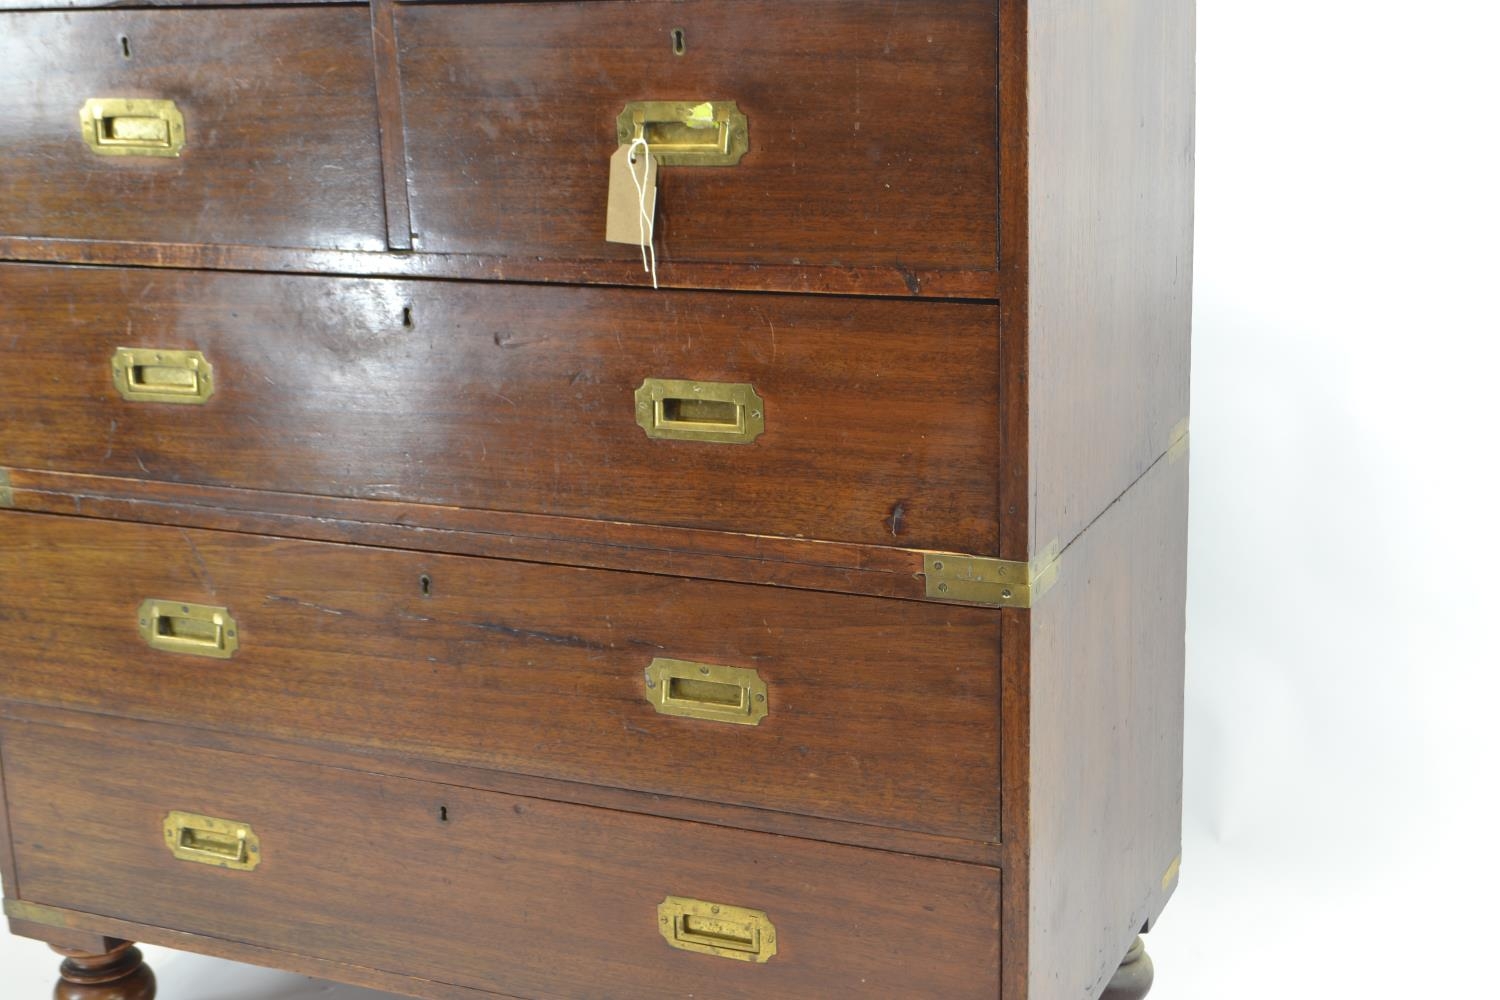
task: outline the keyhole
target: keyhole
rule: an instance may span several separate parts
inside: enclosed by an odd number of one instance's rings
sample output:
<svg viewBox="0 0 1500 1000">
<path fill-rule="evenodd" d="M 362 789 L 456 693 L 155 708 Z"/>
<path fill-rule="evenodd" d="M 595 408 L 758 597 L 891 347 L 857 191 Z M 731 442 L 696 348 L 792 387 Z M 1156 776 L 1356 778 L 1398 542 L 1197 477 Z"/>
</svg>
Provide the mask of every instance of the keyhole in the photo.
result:
<svg viewBox="0 0 1500 1000">
<path fill-rule="evenodd" d="M 402 324 L 404 328 L 409 329 L 414 328 L 414 318 L 412 305 L 405 305 L 402 311 Z"/>
<path fill-rule="evenodd" d="M 424 598 L 430 598 L 432 591 L 432 581 L 429 575 L 424 574 L 419 577 L 419 582 L 421 593 Z"/>
<path fill-rule="evenodd" d="M 439 821 L 445 823 L 449 821 L 449 814 L 448 809 L 445 805 L 440 807 L 439 812 Z"/>
<path fill-rule="evenodd" d="M 673 49 L 675 55 L 680 56 L 684 55 L 686 50 L 685 35 L 684 29 L 680 28 L 674 28 L 671 33 L 672 37 Z"/>
<path fill-rule="evenodd" d="M 121 36 L 120 40 L 123 57 L 127 59 L 131 58 L 132 55 L 130 47 L 130 42 L 127 36 Z"/>
</svg>

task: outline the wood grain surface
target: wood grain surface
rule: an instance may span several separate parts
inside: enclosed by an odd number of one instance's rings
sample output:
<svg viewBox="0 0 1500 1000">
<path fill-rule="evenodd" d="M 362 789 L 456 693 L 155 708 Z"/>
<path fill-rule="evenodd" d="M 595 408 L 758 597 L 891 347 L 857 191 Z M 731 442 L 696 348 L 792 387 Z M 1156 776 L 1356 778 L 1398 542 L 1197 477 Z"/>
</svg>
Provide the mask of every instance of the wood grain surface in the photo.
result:
<svg viewBox="0 0 1500 1000">
<path fill-rule="evenodd" d="M 0 232 L 16 237 L 51 237 L 380 250 L 386 247 L 368 11 L 363 8 L 325 6 L 299 9 L 107 10 L 0 13 L 0 178 Z M 180 158 L 98 156 L 83 142 L 78 112 L 89 98 L 171 98 L 185 117 L 185 145 Z"/>
<path fill-rule="evenodd" d="M 1029 918 L 1031 927 L 1028 1000 L 1071 1000 L 1099 996 L 1137 934 L 1159 915 L 1176 883 L 1172 862 L 1181 857 L 1188 460 L 1162 459 L 1063 553 L 1065 569 L 1052 593 L 1030 614 L 1031 704 Z"/>
<path fill-rule="evenodd" d="M 3 518 L 0 560 L 6 579 L 27 580 L 0 604 L 0 641 L 12 654 L 0 681 L 0 697 L 225 730 L 387 750 L 437 760 L 992 842 L 998 839 L 998 619 L 992 611 L 647 576 L 12 513 Z M 756 727 L 662 715 L 649 703 L 644 671 L 658 657 L 753 669 L 767 685 L 769 715 Z M 150 649 L 136 632 L 136 608 L 147 598 L 228 608 L 238 623 L 239 651 L 227 662 Z"/>
<path fill-rule="evenodd" d="M 517 256 L 405 252 L 398 253 L 175 243 L 135 244 L 98 240 L 0 236 L 0 260 L 194 269 L 495 281 L 568 283 L 586 285 L 650 285 L 650 277 L 643 277 L 638 260 L 571 260 Z M 806 267 L 795 265 L 758 265 L 754 267 L 698 262 L 659 262 L 658 276 L 661 289 L 717 289 L 823 295 L 871 295 L 888 297 L 988 301 L 998 297 L 1003 282 L 995 272 L 914 270 L 888 266 L 862 267 Z"/>
<path fill-rule="evenodd" d="M 0 0 L 0 80 L 21 96 L 0 108 L 0 262 L 0 318 L 0 452 L 19 510 L 0 512 L 0 627 L 0 835 L 7 894 L 47 906 L 12 918 L 13 930 L 62 944 L 136 938 L 443 1000 L 707 997 L 1095 1000 L 1132 939 L 1168 902 L 1180 846 L 1186 495 L 1188 417 L 1195 26 L 1191 0 L 637 0 L 309 4 L 139 0 L 112 11 L 113 0 Z M 750 151 L 738 167 L 665 169 L 657 217 L 660 293 L 646 289 L 637 249 L 601 240 L 615 117 L 628 100 L 736 101 L 749 117 Z M 767 433 L 746 447 L 649 441 L 634 420 L 633 391 L 647 377 L 752 383 L 766 400 Z M 770 683 L 771 715 L 754 729 L 665 717 L 646 703 L 642 671 L 655 655 L 753 667 Z M 1033 611 L 962 608 L 925 601 L 921 549 L 1030 559 L 1055 540 L 1065 547 L 1059 581 Z M 782 954 L 763 967 L 681 953 L 655 934 L 654 907 L 669 892 L 767 909 L 782 932 Z M 188 148 L 181 160 L 106 160 L 78 139 L 77 106 L 99 96 L 172 97 L 188 116 Z M 205 407 L 126 405 L 111 387 L 107 359 L 117 345 L 204 350 L 221 378 Z M 144 595 L 232 607 L 246 644 L 229 662 L 176 657 L 146 649 L 129 614 Z M 247 820 L 276 847 L 248 878 L 174 861 L 161 846 L 160 817 L 176 807 Z"/>
<path fill-rule="evenodd" d="M 1071 541 L 1166 451 L 1188 420 L 1193 239 L 1195 17 L 1193 0 L 1033 0 L 1030 5 L 1029 257 L 1027 325 L 1033 552 Z"/>
<path fill-rule="evenodd" d="M 987 0 L 961 0 L 924 6 L 919 18 L 899 0 L 808 0 L 796 3 L 682 2 L 411 5 L 396 10 L 415 248 L 569 259 L 639 260 L 639 249 L 603 242 L 609 158 L 617 146 L 615 120 L 628 101 L 736 101 L 748 118 L 750 151 L 736 167 L 665 167 L 659 183 L 656 225 L 658 258 L 664 266 L 681 261 L 810 266 L 885 265 L 911 270 L 995 270 L 997 238 L 995 5 Z M 684 31 L 685 53 L 674 54 L 672 30 Z"/>
<path fill-rule="evenodd" d="M 183 485 L 133 479 L 9 469 L 14 502 L 18 510 L 302 538 L 423 551 L 515 559 L 872 596 L 927 600 L 922 551 L 526 514 L 510 514 L 386 501 L 334 499 L 306 495 Z"/>
<path fill-rule="evenodd" d="M 20 873 L 29 901 L 118 918 L 537 1000 L 613 997 L 822 998 L 853 995 L 988 1000 L 997 996 L 999 873 L 993 869 L 708 827 L 222 752 L 198 751 L 10 723 L 0 732 L 13 795 L 52 806 L 16 817 Z M 672 950 L 658 934 L 656 906 L 669 894 L 764 910 L 776 926 L 780 953 L 763 965 Z M 251 873 L 177 861 L 162 843 L 162 821 L 171 809 L 248 822 L 262 843 L 262 863 Z"/>
<path fill-rule="evenodd" d="M 984 554 L 996 548 L 997 315 L 991 306 L 848 299 L 656 294 L 635 291 L 41 267 L 0 265 L 0 292 L 11 304 L 0 318 L 3 461 L 10 466 L 340 497 L 384 500 Z M 648 377 L 752 384 L 765 402 L 765 433 L 748 446 L 650 439 L 636 421 L 635 391 Z M 110 361 L 117 346 L 199 350 L 213 363 L 217 390 L 205 406 L 125 402 L 111 383 Z"/>
</svg>

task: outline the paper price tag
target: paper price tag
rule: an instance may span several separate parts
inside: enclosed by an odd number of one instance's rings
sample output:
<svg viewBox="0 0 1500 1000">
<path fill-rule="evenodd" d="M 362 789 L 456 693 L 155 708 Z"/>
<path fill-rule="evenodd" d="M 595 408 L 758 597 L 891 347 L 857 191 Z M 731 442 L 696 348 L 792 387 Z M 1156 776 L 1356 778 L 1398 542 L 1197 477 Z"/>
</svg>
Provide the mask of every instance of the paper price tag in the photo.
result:
<svg viewBox="0 0 1500 1000">
<path fill-rule="evenodd" d="M 609 189 L 607 206 L 606 241 L 646 248 L 649 244 L 656 203 L 657 165 L 655 159 L 639 147 L 635 147 L 632 163 L 632 147 L 627 144 L 619 147 L 610 162 Z M 642 187 L 645 193 L 644 200 L 641 194 Z"/>
</svg>

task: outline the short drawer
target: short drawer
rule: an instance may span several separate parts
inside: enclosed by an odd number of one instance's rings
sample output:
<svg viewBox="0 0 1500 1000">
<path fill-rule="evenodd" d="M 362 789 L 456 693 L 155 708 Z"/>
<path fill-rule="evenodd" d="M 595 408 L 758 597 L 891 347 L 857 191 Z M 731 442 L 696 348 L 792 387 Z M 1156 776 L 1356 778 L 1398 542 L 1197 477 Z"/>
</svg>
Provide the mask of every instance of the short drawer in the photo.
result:
<svg viewBox="0 0 1500 1000">
<path fill-rule="evenodd" d="M 28 901 L 536 1000 L 605 997 L 808 998 L 863 996 L 990 1000 L 999 994 L 999 872 L 988 868 L 687 823 L 217 751 L 196 750 L 22 724 L 0 732 L 18 886 Z"/>
<path fill-rule="evenodd" d="M 29 514 L 0 514 L 0 578 L 13 582 L 0 597 L 0 648 L 7 649 L 0 698 L 228 731 L 367 748 L 506 771 L 992 842 L 999 840 L 999 616 L 991 611 L 913 602 Z"/>
<path fill-rule="evenodd" d="M 660 261 L 994 271 L 998 244 L 996 4 L 991 0 L 957 0 L 914 7 L 898 0 L 796 0 L 641 2 L 598 2 L 402 5 L 396 14 L 414 243 L 422 249 L 561 259 L 630 259 L 638 249 L 604 242 L 609 159 L 620 143 L 620 118 L 640 109 L 645 136 L 663 157 L 656 230 Z M 690 128 L 650 102 L 687 108 L 714 103 L 713 126 Z M 732 165 L 687 162 L 695 144 L 744 152 Z M 731 102 L 743 117 L 743 138 L 701 139 L 740 126 L 720 112 Z"/>
<path fill-rule="evenodd" d="M 339 497 L 373 499 L 981 554 L 993 553 L 998 538 L 999 322 L 995 307 L 973 304 L 634 290 L 0 265 L 0 395 L 0 459 L 6 466 Z"/>
<path fill-rule="evenodd" d="M 0 231 L 2 235 L 195 244 L 239 244 L 367 250 L 385 249 L 384 215 L 368 11 L 360 6 L 321 5 L 315 8 L 104 10 L 0 14 Z"/>
</svg>

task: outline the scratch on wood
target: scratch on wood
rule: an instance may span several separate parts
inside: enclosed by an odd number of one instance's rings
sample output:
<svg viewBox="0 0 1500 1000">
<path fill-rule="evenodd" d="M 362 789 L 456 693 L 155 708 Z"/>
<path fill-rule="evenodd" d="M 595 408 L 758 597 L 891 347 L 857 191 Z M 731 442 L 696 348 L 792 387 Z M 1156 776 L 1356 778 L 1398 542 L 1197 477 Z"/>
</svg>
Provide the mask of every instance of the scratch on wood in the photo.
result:
<svg viewBox="0 0 1500 1000">
<path fill-rule="evenodd" d="M 314 610 L 324 614 L 341 617 L 350 616 L 352 612 L 334 608 L 289 596 L 272 594 L 267 596 L 267 602 L 285 603 Z"/>
<path fill-rule="evenodd" d="M 521 639 L 529 639 L 576 648 L 603 651 L 609 648 L 604 645 L 579 636 L 563 635 L 521 628 L 494 622 L 471 622 L 470 626 L 479 629 Z"/>
<path fill-rule="evenodd" d="M 190 532 L 186 529 L 179 529 L 191 555 L 195 573 L 200 583 L 208 593 L 217 597 L 217 592 L 210 571 L 195 543 Z"/>
</svg>

